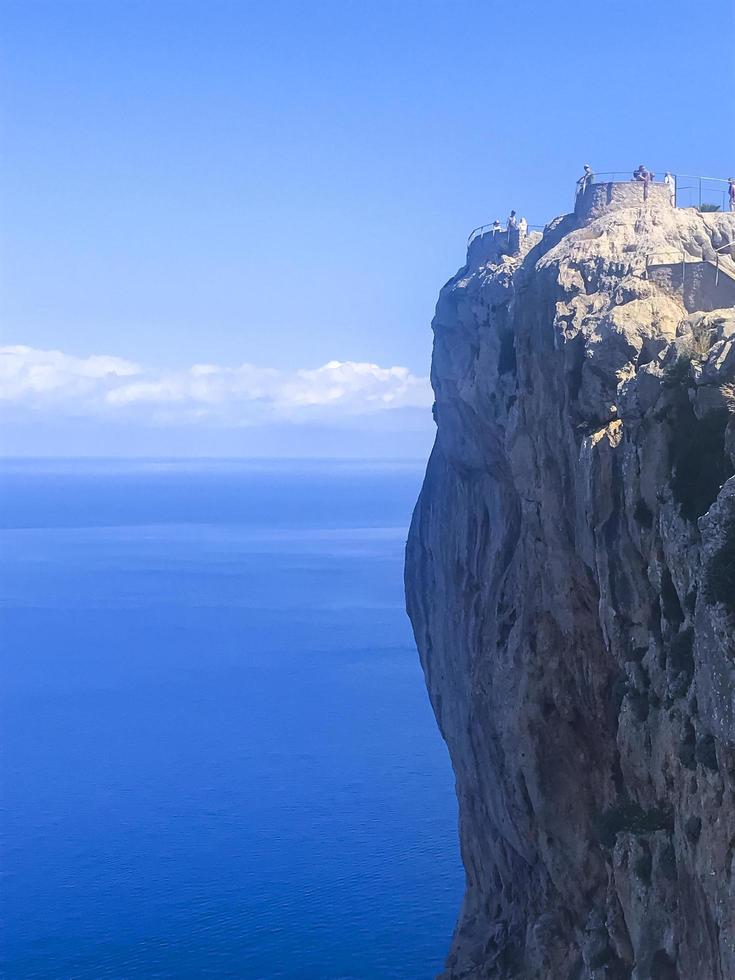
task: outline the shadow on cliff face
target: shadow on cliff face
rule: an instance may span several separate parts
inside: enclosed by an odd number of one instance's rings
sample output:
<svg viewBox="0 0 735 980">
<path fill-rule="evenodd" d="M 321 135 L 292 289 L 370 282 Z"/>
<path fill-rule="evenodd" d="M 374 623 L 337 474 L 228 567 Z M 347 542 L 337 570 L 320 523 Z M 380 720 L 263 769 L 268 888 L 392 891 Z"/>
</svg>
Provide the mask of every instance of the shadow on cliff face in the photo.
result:
<svg viewBox="0 0 735 980">
<path fill-rule="evenodd" d="M 688 397 L 687 390 L 683 388 L 677 400 L 673 422 L 672 445 L 672 462 L 673 466 L 672 489 L 684 518 L 693 522 L 705 514 L 716 499 L 723 484 L 735 471 L 729 456 L 725 450 L 725 434 L 730 415 L 726 408 L 711 412 L 703 418 L 697 417 Z"/>
<path fill-rule="evenodd" d="M 731 622 L 735 621 L 735 513 L 730 520 L 725 524 L 722 544 L 715 552 L 706 566 L 704 580 L 703 596 L 706 602 L 712 605 L 720 603 L 727 609 Z"/>
</svg>

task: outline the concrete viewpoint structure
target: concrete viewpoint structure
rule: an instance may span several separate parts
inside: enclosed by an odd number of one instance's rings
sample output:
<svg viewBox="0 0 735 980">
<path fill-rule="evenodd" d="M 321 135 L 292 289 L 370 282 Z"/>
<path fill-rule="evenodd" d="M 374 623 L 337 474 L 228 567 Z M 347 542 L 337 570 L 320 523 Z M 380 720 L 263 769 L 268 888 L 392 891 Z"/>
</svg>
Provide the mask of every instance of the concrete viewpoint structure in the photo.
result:
<svg viewBox="0 0 735 980">
<path fill-rule="evenodd" d="M 541 232 L 532 230 L 526 236 L 519 235 L 519 229 L 495 230 L 490 226 L 481 226 L 473 231 L 468 241 L 467 268 L 500 264 L 504 257 L 522 257 L 544 239 L 551 245 L 564 235 L 615 211 L 630 210 L 645 211 L 652 209 L 671 215 L 688 210 L 672 204 L 670 188 L 666 183 L 626 179 L 590 182 L 576 195 L 574 212 L 555 219 Z M 630 255 L 629 271 L 655 281 L 668 293 L 679 293 L 688 312 L 703 312 L 735 306 L 735 234 L 724 238 L 717 249 L 703 245 L 699 255 L 676 248 L 652 251 L 644 246 Z"/>
<path fill-rule="evenodd" d="M 609 181 L 597 183 L 589 183 L 576 199 L 574 213 L 581 220 L 590 221 L 606 213 L 624 208 L 653 206 L 672 207 L 669 188 L 666 184 L 633 180 L 627 181 Z"/>
<path fill-rule="evenodd" d="M 621 181 L 589 182 L 575 200 L 574 217 L 581 222 L 587 222 L 611 211 L 624 208 L 652 206 L 672 207 L 669 189 L 667 184 L 632 180 Z M 523 237 L 517 227 L 496 231 L 490 224 L 473 230 L 468 241 L 468 262 L 483 258 L 487 261 L 494 257 L 519 254 L 526 239 L 532 240 L 533 244 L 542 236 L 537 232 L 531 231 Z"/>
<path fill-rule="evenodd" d="M 574 220 L 578 224 L 585 224 L 613 211 L 632 208 L 682 208 L 678 196 L 676 204 L 672 204 L 670 186 L 663 182 L 644 181 L 624 177 L 617 173 L 592 175 L 576 196 L 574 210 L 565 220 Z M 518 255 L 526 246 L 531 247 L 543 236 L 536 230 L 530 230 L 526 236 L 521 236 L 517 228 L 498 230 L 489 225 L 483 225 L 473 230 L 468 239 L 467 256 L 468 265 L 497 260 L 504 255 Z M 701 205 L 703 187 L 713 183 L 726 185 L 727 181 L 721 178 L 683 177 L 682 179 L 698 181 L 699 200 Z M 680 178 L 676 177 L 677 195 L 680 190 L 688 191 L 697 190 L 691 186 L 682 186 Z M 555 228 L 560 218 L 551 223 Z M 600 181 L 600 177 L 614 178 Z M 723 192 L 719 187 L 717 193 Z M 530 226 L 537 229 L 541 226 Z"/>
</svg>

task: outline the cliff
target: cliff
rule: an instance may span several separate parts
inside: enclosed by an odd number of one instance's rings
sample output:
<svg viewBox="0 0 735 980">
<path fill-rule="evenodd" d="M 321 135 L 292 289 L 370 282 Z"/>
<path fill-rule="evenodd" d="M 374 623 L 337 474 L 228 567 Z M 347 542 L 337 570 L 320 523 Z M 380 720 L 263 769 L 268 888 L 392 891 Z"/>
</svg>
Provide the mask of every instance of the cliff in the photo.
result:
<svg viewBox="0 0 735 980">
<path fill-rule="evenodd" d="M 657 199 L 649 203 L 562 217 L 525 242 L 518 256 L 504 255 L 488 237 L 471 247 L 467 265 L 442 289 L 435 316 L 432 379 L 436 397 L 437 436 L 410 531 L 406 567 L 407 603 L 433 707 L 456 773 L 466 891 L 445 973 L 446 978 L 613 978 L 735 979 L 735 292 L 735 266 L 721 247 L 735 239 L 735 216 L 675 209 Z"/>
</svg>

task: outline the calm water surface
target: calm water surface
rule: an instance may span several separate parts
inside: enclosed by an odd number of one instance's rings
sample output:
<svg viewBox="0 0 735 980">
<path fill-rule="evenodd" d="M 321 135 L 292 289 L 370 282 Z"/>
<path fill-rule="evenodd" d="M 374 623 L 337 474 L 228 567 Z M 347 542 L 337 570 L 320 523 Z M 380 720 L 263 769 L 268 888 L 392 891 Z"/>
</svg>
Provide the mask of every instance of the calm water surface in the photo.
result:
<svg viewBox="0 0 735 980">
<path fill-rule="evenodd" d="M 451 769 L 428 704 L 402 599 L 402 552 L 409 515 L 421 481 L 421 467 L 219 463 L 38 463 L 2 463 L 2 740 L 2 976 L 12 978 L 193 977 L 296 978 L 429 978 L 441 967 L 462 892 Z"/>
</svg>

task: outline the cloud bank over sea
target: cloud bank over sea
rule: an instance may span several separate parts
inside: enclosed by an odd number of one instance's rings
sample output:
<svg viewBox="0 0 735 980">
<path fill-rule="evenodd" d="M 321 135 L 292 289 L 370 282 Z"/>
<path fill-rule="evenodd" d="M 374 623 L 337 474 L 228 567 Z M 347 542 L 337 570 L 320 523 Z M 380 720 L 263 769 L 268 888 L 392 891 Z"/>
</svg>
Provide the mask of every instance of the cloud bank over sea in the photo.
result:
<svg viewBox="0 0 735 980">
<path fill-rule="evenodd" d="M 289 430 L 300 443 L 320 433 L 310 451 L 330 453 L 329 431 L 362 433 L 379 450 L 382 436 L 387 437 L 386 456 L 403 450 L 390 442 L 390 433 L 400 435 L 399 443 L 410 449 L 412 433 L 421 433 L 416 451 L 423 455 L 430 426 L 433 397 L 428 377 L 418 377 L 402 366 L 385 367 L 367 362 L 332 360 L 320 366 L 287 370 L 242 363 L 235 366 L 205 363 L 174 370 L 153 367 L 109 354 L 76 355 L 57 350 L 43 350 L 23 345 L 0 347 L 0 412 L 6 425 L 15 429 L 16 438 L 5 439 L 4 452 L 97 452 L 96 445 L 105 445 L 105 436 L 115 433 L 114 453 L 123 443 L 125 452 L 180 452 L 182 440 L 186 447 L 198 446 L 197 452 L 266 452 L 267 446 L 254 432 L 237 442 L 235 435 L 248 429 L 278 434 L 279 454 L 288 452 Z M 345 438 L 337 438 L 334 451 L 341 456 Z"/>
</svg>

